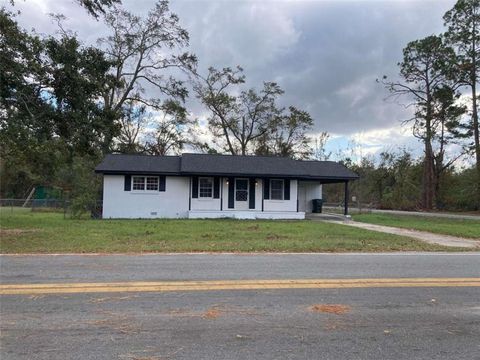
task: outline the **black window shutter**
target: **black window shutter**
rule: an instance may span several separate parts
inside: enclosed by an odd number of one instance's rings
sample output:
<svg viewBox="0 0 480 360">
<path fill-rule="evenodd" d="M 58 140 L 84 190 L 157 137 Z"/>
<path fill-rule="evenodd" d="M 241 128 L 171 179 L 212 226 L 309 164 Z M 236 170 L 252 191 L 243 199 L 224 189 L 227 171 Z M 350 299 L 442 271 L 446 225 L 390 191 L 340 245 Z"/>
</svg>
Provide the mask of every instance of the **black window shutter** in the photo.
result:
<svg viewBox="0 0 480 360">
<path fill-rule="evenodd" d="M 130 191 L 131 189 L 131 175 L 125 175 L 124 180 L 124 191 Z"/>
<path fill-rule="evenodd" d="M 266 178 L 264 178 L 263 181 L 263 187 L 264 199 L 267 200 L 270 198 L 270 179 Z"/>
<path fill-rule="evenodd" d="M 192 198 L 198 198 L 198 177 L 194 176 L 193 178 L 192 176 Z"/>
<path fill-rule="evenodd" d="M 290 181 L 289 179 L 285 179 L 284 182 L 284 200 L 290 200 Z"/>
<path fill-rule="evenodd" d="M 235 200 L 234 194 L 235 190 L 235 186 L 234 181 L 236 180 L 232 177 L 228 178 L 229 185 L 228 188 L 228 207 L 229 209 L 233 209 L 234 207 L 234 198 Z"/>
<path fill-rule="evenodd" d="M 255 209 L 255 186 L 255 179 L 253 178 L 251 178 L 249 182 L 249 209 Z"/>
<path fill-rule="evenodd" d="M 159 179 L 159 191 L 161 192 L 165 192 L 166 190 L 166 177 L 164 176 L 160 176 Z"/>
<path fill-rule="evenodd" d="M 214 184 L 213 197 L 216 199 L 220 198 L 220 178 L 218 177 L 214 177 Z"/>
</svg>

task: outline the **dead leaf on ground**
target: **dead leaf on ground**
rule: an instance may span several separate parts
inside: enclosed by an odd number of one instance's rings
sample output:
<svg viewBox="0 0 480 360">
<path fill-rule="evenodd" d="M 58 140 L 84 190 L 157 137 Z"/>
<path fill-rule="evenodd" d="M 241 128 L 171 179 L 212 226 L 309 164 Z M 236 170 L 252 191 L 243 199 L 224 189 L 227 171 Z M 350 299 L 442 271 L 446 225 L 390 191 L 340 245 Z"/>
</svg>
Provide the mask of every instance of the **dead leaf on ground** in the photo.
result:
<svg viewBox="0 0 480 360">
<path fill-rule="evenodd" d="M 202 316 L 203 318 L 208 319 L 215 319 L 219 317 L 222 313 L 222 311 L 218 309 L 213 308 L 209 308 Z"/>
<path fill-rule="evenodd" d="M 132 322 L 132 319 L 128 316 L 117 314 L 114 316 L 109 316 L 108 314 L 106 318 L 95 319 L 85 322 L 89 325 L 92 325 L 100 327 L 104 327 L 109 328 L 122 334 L 135 334 L 139 332 L 140 328 Z"/>
<path fill-rule="evenodd" d="M 349 312 L 351 309 L 349 306 L 340 304 L 316 304 L 309 307 L 309 310 L 313 312 L 328 313 L 336 314 L 337 315 L 341 315 Z"/>
<path fill-rule="evenodd" d="M 137 295 L 128 295 L 130 296 L 113 297 L 95 298 L 89 300 L 89 303 L 102 303 L 110 301 L 120 301 L 138 297 Z"/>
<path fill-rule="evenodd" d="M 177 316 L 182 317 L 199 317 L 205 319 L 215 319 L 221 316 L 228 314 L 235 314 L 254 317 L 260 315 L 255 311 L 251 309 L 232 306 L 217 305 L 213 305 L 204 311 L 193 311 L 189 309 L 181 308 L 173 309 L 168 312 L 169 315 Z"/>
<path fill-rule="evenodd" d="M 160 360 L 163 358 L 156 356 L 138 356 L 130 354 L 126 354 L 124 355 L 120 355 L 119 358 L 122 358 L 132 360 Z"/>
</svg>

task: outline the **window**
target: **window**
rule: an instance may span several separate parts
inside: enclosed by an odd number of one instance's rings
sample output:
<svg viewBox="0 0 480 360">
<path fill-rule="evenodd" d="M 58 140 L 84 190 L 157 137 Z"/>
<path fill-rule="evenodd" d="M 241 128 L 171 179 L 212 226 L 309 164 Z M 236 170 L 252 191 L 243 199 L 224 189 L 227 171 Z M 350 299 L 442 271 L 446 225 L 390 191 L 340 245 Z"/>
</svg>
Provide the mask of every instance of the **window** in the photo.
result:
<svg viewBox="0 0 480 360">
<path fill-rule="evenodd" d="M 138 190 L 142 191 L 145 190 L 145 177 L 140 177 L 137 176 L 133 177 L 133 190 Z"/>
<path fill-rule="evenodd" d="M 202 198 L 212 198 L 213 196 L 213 178 L 199 178 L 199 197 Z"/>
<path fill-rule="evenodd" d="M 284 198 L 284 181 L 282 180 L 276 179 L 272 179 L 270 182 L 270 199 L 275 200 L 283 200 Z"/>
<path fill-rule="evenodd" d="M 158 191 L 159 187 L 158 177 L 147 177 L 146 180 L 146 190 L 153 191 Z"/>
<path fill-rule="evenodd" d="M 135 191 L 158 191 L 159 189 L 159 179 L 158 177 L 148 176 L 147 177 L 143 176 L 134 176 L 133 179 L 133 185 L 132 189 Z"/>
</svg>

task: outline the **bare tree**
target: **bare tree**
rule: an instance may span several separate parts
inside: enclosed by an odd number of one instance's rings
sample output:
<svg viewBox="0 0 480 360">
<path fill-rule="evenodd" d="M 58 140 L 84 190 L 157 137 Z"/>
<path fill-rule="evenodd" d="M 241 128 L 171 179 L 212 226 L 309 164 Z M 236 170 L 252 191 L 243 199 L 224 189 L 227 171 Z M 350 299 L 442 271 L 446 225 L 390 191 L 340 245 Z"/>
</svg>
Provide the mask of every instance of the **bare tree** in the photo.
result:
<svg viewBox="0 0 480 360">
<path fill-rule="evenodd" d="M 180 104 L 171 101 L 165 108 L 163 112 L 159 113 L 153 121 L 154 129 L 148 133 L 146 137 L 145 148 L 146 153 L 153 155 L 158 155 L 177 154 L 181 152 L 185 145 L 192 143 L 195 137 L 192 133 L 192 127 L 195 123 L 189 119 L 185 110 Z"/>
<path fill-rule="evenodd" d="M 126 103 L 133 104 L 134 108 L 146 107 L 151 111 L 164 111 L 165 104 L 173 100 L 183 102 L 188 94 L 187 89 L 183 81 L 176 78 L 172 75 L 175 69 L 195 67 L 196 60 L 195 56 L 186 52 L 179 52 L 189 44 L 189 36 L 187 31 L 180 26 L 178 16 L 170 11 L 167 1 L 158 1 L 144 18 L 135 15 L 116 5 L 105 17 L 105 21 L 111 32 L 109 36 L 99 39 L 99 43 L 113 65 L 113 80 L 109 85 L 104 93 L 103 98 L 105 109 L 118 118 L 122 116 Z"/>
<path fill-rule="evenodd" d="M 241 66 L 235 69 L 227 68 L 220 70 L 211 67 L 208 71 L 208 75 L 204 77 L 194 72 L 194 90 L 200 100 L 211 113 L 208 122 L 210 130 L 217 143 L 225 141 L 224 149 L 234 155 L 240 154 L 244 155 L 254 151 L 254 142 L 270 131 L 274 130 L 279 119 L 280 111 L 276 106 L 275 101 L 284 91 L 274 82 L 264 82 L 263 87 L 260 91 L 253 89 L 241 91 L 237 86 L 244 83 L 245 79 Z"/>
<path fill-rule="evenodd" d="M 267 132 L 256 141 L 256 155 L 275 155 L 294 158 L 303 159 L 309 158 L 312 154 L 312 149 L 310 145 L 311 140 L 307 133 L 313 126 L 313 120 L 308 112 L 300 110 L 290 105 L 288 112 L 283 111 L 279 114 L 278 119 L 275 125 L 271 130 Z"/>
<path fill-rule="evenodd" d="M 326 147 L 326 145 L 330 137 L 330 135 L 326 132 L 322 132 L 314 138 L 314 142 L 313 147 L 312 156 L 314 160 L 323 161 L 328 161 L 332 154 L 332 152 L 327 152 Z"/>
<path fill-rule="evenodd" d="M 122 153 L 135 153 L 142 152 L 144 148 L 141 139 L 142 135 L 145 135 L 146 128 L 152 120 L 151 115 L 147 113 L 147 109 L 145 105 L 135 107 L 134 102 L 130 101 L 125 104 L 124 109 L 120 118 L 120 134 L 117 139 L 117 150 Z"/>
</svg>

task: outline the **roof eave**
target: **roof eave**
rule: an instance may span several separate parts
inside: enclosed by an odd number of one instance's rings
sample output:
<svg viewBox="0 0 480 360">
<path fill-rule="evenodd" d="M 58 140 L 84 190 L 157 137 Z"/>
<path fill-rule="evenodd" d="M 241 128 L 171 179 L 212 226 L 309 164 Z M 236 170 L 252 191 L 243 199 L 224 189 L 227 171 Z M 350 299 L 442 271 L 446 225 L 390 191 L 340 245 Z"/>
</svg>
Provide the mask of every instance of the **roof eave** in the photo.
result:
<svg viewBox="0 0 480 360">
<path fill-rule="evenodd" d="M 281 174 L 263 174 L 241 173 L 230 173 L 208 172 L 175 172 L 143 171 L 121 170 L 109 170 L 95 169 L 95 173 L 98 173 L 106 175 L 130 175 L 151 174 L 158 175 L 181 176 L 211 176 L 234 177 L 242 177 L 271 178 L 275 178 L 275 177 L 292 179 L 303 180 L 315 180 L 320 181 L 324 180 L 335 181 L 344 181 L 357 180 L 360 176 L 319 176 L 303 175 Z"/>
</svg>

